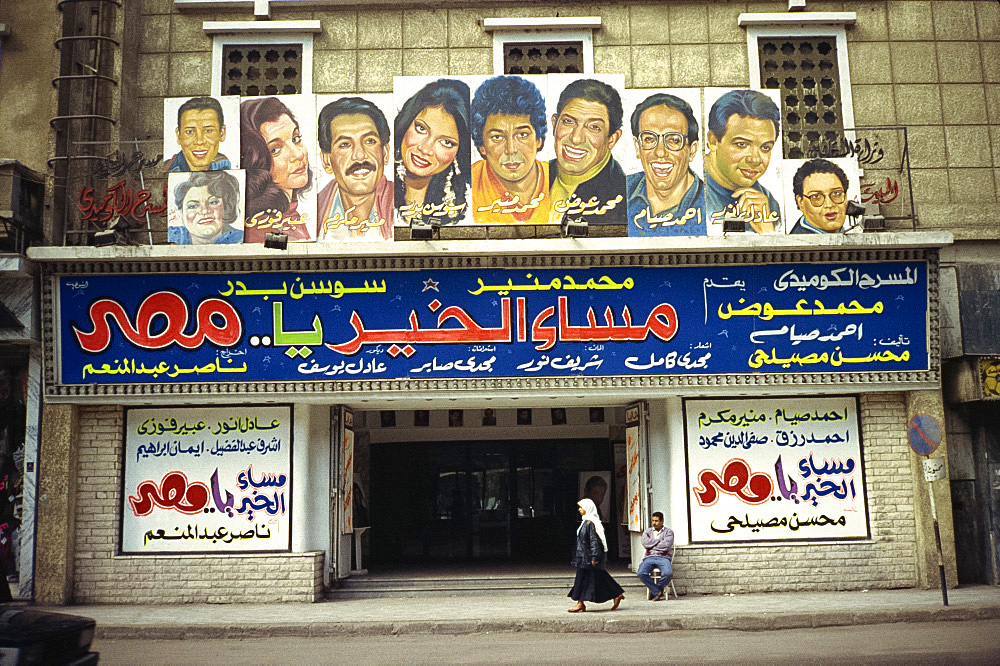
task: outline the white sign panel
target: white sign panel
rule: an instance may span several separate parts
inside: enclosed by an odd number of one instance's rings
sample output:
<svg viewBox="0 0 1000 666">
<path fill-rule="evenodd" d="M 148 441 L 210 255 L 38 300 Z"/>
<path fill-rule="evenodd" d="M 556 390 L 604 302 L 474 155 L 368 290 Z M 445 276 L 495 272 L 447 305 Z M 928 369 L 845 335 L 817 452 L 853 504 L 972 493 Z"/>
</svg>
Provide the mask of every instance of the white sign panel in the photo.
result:
<svg viewBox="0 0 1000 666">
<path fill-rule="evenodd" d="M 738 542 L 868 538 L 869 528 L 856 397 L 811 398 L 793 397 L 747 399 L 689 400 L 685 403 L 686 445 L 691 542 Z"/>
<path fill-rule="evenodd" d="M 629 531 L 642 532 L 642 518 L 640 512 L 640 473 L 639 462 L 640 458 L 639 447 L 639 425 L 626 427 L 626 471 L 628 527 Z"/>
<path fill-rule="evenodd" d="M 341 483 L 342 493 L 342 528 L 344 534 L 350 534 L 354 531 L 353 514 L 353 506 L 354 498 L 353 494 L 354 460 L 354 434 L 352 429 L 345 427 L 343 434 L 341 455 L 342 467 Z"/>
<path fill-rule="evenodd" d="M 126 553 L 279 551 L 290 550 L 292 413 L 290 406 L 254 407 L 225 406 L 205 407 L 180 407 L 130 410 L 126 412 L 121 552 Z"/>
</svg>

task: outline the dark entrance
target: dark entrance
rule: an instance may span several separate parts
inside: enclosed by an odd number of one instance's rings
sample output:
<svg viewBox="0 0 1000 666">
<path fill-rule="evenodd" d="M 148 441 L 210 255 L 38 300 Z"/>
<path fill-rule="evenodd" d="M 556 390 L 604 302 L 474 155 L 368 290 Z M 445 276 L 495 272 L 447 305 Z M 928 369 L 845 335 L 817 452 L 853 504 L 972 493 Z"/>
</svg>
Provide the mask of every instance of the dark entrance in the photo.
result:
<svg viewBox="0 0 1000 666">
<path fill-rule="evenodd" d="M 578 518 L 576 511 L 581 472 L 612 470 L 612 450 L 607 439 L 549 440 L 389 443 L 372 445 L 371 513 L 372 565 L 442 561 L 497 560 L 567 562 Z M 615 553 L 614 532 L 608 524 L 609 551 Z M 617 506 L 612 495 L 611 507 Z"/>
</svg>

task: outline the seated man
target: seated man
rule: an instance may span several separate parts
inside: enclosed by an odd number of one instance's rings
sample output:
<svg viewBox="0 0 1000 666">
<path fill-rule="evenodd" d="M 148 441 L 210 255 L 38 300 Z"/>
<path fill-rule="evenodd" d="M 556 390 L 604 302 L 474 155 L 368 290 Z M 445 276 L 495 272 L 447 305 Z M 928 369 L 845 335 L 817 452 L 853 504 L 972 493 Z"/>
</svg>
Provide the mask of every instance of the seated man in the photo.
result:
<svg viewBox="0 0 1000 666">
<path fill-rule="evenodd" d="M 649 590 L 648 598 L 653 601 L 661 601 L 665 600 L 664 590 L 672 579 L 672 566 L 671 561 L 673 553 L 674 533 L 664 526 L 664 518 L 662 512 L 653 512 L 651 521 L 652 526 L 644 531 L 641 537 L 641 542 L 645 549 L 645 555 L 637 571 L 638 577 Z M 651 573 L 654 568 L 658 568 L 662 576 L 658 584 L 653 580 Z"/>
</svg>

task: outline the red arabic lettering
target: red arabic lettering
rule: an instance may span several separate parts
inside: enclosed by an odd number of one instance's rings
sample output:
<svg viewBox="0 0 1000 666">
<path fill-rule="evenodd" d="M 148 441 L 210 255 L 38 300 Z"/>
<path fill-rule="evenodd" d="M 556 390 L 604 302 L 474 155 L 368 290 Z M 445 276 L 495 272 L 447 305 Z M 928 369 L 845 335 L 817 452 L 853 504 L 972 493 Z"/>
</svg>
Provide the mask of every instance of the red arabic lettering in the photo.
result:
<svg viewBox="0 0 1000 666">
<path fill-rule="evenodd" d="M 416 310 L 411 310 L 408 318 L 409 328 L 366 330 L 358 310 L 352 313 L 350 323 L 356 334 L 353 339 L 339 344 L 326 344 L 330 349 L 346 355 L 356 354 L 365 344 L 434 344 L 499 343 L 512 342 L 512 330 L 520 338 L 526 329 L 526 308 L 518 303 L 516 328 L 512 328 L 510 298 L 501 298 L 501 325 L 496 328 L 487 328 L 477 324 L 463 308 L 456 306 L 445 307 L 438 316 L 435 329 L 420 329 Z M 587 325 L 579 326 L 569 324 L 569 309 L 568 296 L 559 296 L 557 325 L 546 325 L 546 321 L 556 315 L 557 306 L 548 306 L 536 316 L 531 325 L 531 340 L 539 351 L 550 350 L 558 341 L 569 342 L 645 341 L 650 333 L 664 342 L 671 340 L 679 330 L 676 310 L 668 303 L 661 303 L 653 308 L 643 324 L 633 325 L 631 311 L 627 305 L 623 308 L 621 317 L 624 323 L 616 326 L 611 306 L 606 308 L 603 315 L 605 323 L 600 325 L 593 307 L 587 308 Z M 461 328 L 440 328 L 449 319 L 457 321 Z M 427 306 L 433 313 L 441 308 L 441 303 L 435 299 Z"/>
<path fill-rule="evenodd" d="M 144 516 L 150 514 L 155 506 L 165 509 L 173 509 L 185 514 L 195 514 L 200 512 L 207 506 L 210 496 L 207 484 L 200 482 L 193 482 L 189 484 L 186 475 L 180 471 L 171 471 L 164 476 L 159 486 L 152 480 L 143 481 L 137 487 L 136 496 L 129 496 L 128 501 L 135 516 Z"/>
<path fill-rule="evenodd" d="M 100 299 L 91 305 L 89 315 L 93 329 L 89 332 L 84 332 L 73 323 L 71 327 L 81 349 L 93 353 L 104 351 L 111 342 L 111 328 L 108 323 L 108 317 L 114 319 L 122 333 L 132 344 L 145 349 L 161 349 L 175 343 L 186 349 L 200 348 L 206 338 L 214 344 L 225 347 L 235 344 L 242 336 L 242 320 L 234 307 L 225 300 L 211 297 L 199 302 L 196 313 L 197 327 L 193 333 L 185 334 L 189 319 L 188 303 L 178 294 L 171 291 L 161 291 L 150 295 L 140 304 L 136 317 L 136 326 L 133 327 L 123 306 L 113 299 Z M 162 326 L 162 331 L 153 334 L 153 322 Z"/>
<path fill-rule="evenodd" d="M 862 203 L 866 203 L 870 202 L 877 203 L 889 203 L 893 201 L 898 197 L 899 191 L 899 186 L 898 182 L 886 176 L 884 188 L 874 189 L 880 184 L 876 183 L 861 183 L 861 199 Z"/>
<path fill-rule="evenodd" d="M 751 504 L 760 504 L 769 500 L 773 490 L 773 483 L 769 475 L 760 472 L 752 474 L 748 465 L 743 459 L 735 458 L 729 461 L 723 466 L 721 476 L 713 470 L 706 469 L 701 472 L 698 477 L 701 486 L 693 490 L 700 505 L 705 506 L 712 506 L 719 498 L 719 491 L 737 496 L 745 502 Z"/>
<path fill-rule="evenodd" d="M 144 189 L 133 192 L 125 187 L 125 181 L 122 180 L 109 188 L 107 193 L 98 204 L 93 195 L 95 191 L 93 187 L 86 186 L 81 189 L 78 199 L 78 207 L 82 215 L 82 221 L 106 223 L 117 217 L 129 217 L 138 222 L 144 221 L 145 215 L 164 215 L 167 205 L 167 185 L 163 185 L 163 203 L 159 205 L 149 203 L 151 191 Z"/>
</svg>

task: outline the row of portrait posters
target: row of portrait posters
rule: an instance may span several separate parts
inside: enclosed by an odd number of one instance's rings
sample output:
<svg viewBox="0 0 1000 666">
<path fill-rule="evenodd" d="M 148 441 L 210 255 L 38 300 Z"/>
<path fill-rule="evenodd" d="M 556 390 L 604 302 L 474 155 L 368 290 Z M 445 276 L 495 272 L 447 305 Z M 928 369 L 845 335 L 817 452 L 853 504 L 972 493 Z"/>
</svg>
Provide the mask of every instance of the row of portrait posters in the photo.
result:
<svg viewBox="0 0 1000 666">
<path fill-rule="evenodd" d="M 860 189 L 858 161 L 850 158 L 783 160 L 780 103 L 777 90 L 706 88 L 670 89 L 625 89 L 623 76 L 550 74 L 541 76 L 395 77 L 393 94 L 169 98 L 164 105 L 164 152 L 168 178 L 169 242 L 183 244 L 262 242 L 267 232 L 283 232 L 293 241 L 392 241 L 394 226 L 548 224 L 626 225 L 629 236 L 722 235 L 724 218 L 743 218 L 746 233 L 839 233 L 858 230 L 846 214 L 849 201 L 858 199 Z"/>
</svg>

